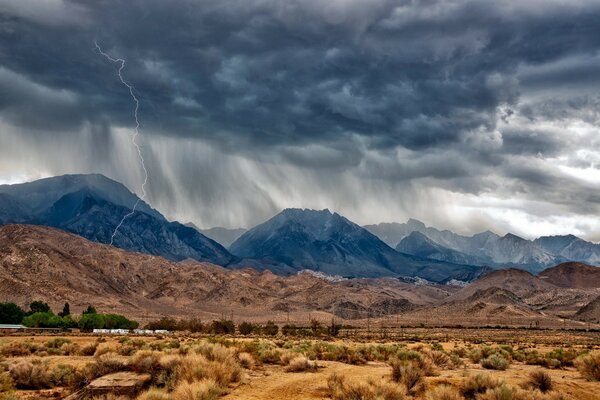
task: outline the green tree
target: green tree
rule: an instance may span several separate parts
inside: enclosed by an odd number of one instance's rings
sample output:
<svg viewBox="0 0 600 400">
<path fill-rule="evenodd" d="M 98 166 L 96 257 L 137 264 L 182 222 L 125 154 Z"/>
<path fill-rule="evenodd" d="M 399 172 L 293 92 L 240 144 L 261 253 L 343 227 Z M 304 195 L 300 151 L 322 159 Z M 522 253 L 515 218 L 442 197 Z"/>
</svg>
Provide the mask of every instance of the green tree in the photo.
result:
<svg viewBox="0 0 600 400">
<path fill-rule="evenodd" d="M 272 321 L 268 321 L 263 327 L 263 332 L 265 335 L 274 336 L 279 332 L 279 327 Z"/>
<path fill-rule="evenodd" d="M 83 331 L 91 331 L 94 329 L 100 329 L 104 328 L 105 321 L 104 320 L 104 316 L 100 314 L 90 313 L 82 315 L 79 321 L 79 328 Z"/>
<path fill-rule="evenodd" d="M 20 324 L 25 316 L 25 313 L 20 307 L 13 303 L 0 303 L 0 323 L 7 324 Z"/>
<path fill-rule="evenodd" d="M 246 322 L 241 322 L 238 326 L 238 330 L 240 334 L 244 335 L 248 335 L 253 333 L 256 328 L 252 323 Z"/>
<path fill-rule="evenodd" d="M 94 306 L 90 305 L 88 305 L 87 309 L 83 311 L 83 314 L 97 314 L 97 312 Z"/>
<path fill-rule="evenodd" d="M 56 328 L 63 327 L 63 322 L 62 318 L 56 315 L 51 312 L 36 312 L 32 314 L 27 316 L 23 320 L 22 324 L 29 327 L 42 328 Z"/>
<path fill-rule="evenodd" d="M 30 309 L 29 313 L 30 315 L 36 313 L 51 313 L 51 310 L 48 304 L 44 302 L 40 301 L 35 301 L 30 304 Z"/>
<path fill-rule="evenodd" d="M 58 315 L 62 317 L 64 317 L 70 315 L 70 306 L 68 302 L 66 302 L 63 307 L 63 310 Z"/>
</svg>

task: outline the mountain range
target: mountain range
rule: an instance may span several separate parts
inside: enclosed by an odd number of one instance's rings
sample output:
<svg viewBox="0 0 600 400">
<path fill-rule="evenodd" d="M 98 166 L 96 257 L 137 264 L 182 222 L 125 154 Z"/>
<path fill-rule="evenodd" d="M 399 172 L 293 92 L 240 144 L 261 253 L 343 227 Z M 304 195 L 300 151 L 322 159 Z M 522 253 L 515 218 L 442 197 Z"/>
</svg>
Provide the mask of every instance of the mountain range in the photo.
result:
<svg viewBox="0 0 600 400">
<path fill-rule="evenodd" d="M 49 226 L 62 229 L 100 243 L 109 243 L 126 250 L 164 257 L 173 261 L 189 259 L 208 262 L 230 268 L 268 269 L 277 274 L 288 275 L 304 270 L 345 277 L 416 277 L 439 283 L 455 281 L 469 282 L 485 274 L 491 268 L 517 267 L 535 272 L 567 260 L 583 261 L 594 265 L 600 258 L 600 245 L 588 242 L 574 236 L 544 237 L 531 241 L 512 234 L 501 236 L 489 231 L 471 236 L 462 236 L 447 230 L 441 231 L 412 219 L 405 223 L 380 224 L 362 227 L 338 214 L 327 210 L 287 209 L 265 222 L 249 230 L 217 228 L 202 230 L 193 225 L 170 221 L 120 183 L 98 174 L 85 175 L 66 175 L 13 185 L 0 185 L 0 224 L 20 223 Z M 124 219 L 137 203 L 136 212 Z"/>
<path fill-rule="evenodd" d="M 471 236 L 460 235 L 448 230 L 439 230 L 414 219 L 411 219 L 405 223 L 386 223 L 364 226 L 367 230 L 380 237 L 389 245 L 404 253 L 443 261 L 464 263 L 474 265 L 484 265 L 496 268 L 516 267 L 535 272 L 539 272 L 545 268 L 566 261 L 577 261 L 600 266 L 600 244 L 588 242 L 573 235 L 555 236 L 544 236 L 531 241 L 510 233 L 501 236 L 489 231 L 484 232 Z"/>
<path fill-rule="evenodd" d="M 510 269 L 492 271 L 465 287 L 422 282 L 417 284 L 394 278 L 344 279 L 333 281 L 316 273 L 300 272 L 290 276 L 278 276 L 268 271 L 224 268 L 210 263 L 191 260 L 174 262 L 161 257 L 129 252 L 50 227 L 16 224 L 0 225 L 0 302 L 14 302 L 25 307 L 35 298 L 47 302 L 57 310 L 68 300 L 72 312 L 80 312 L 93 303 L 100 312 L 119 312 L 143 322 L 163 316 L 198 317 L 205 321 L 232 314 L 235 320 L 258 321 L 275 320 L 278 324 L 296 320 L 305 323 L 310 317 L 329 322 L 334 315 L 353 324 L 368 323 L 366 319 L 394 315 L 403 324 L 467 325 L 480 326 L 490 324 L 528 326 L 539 323 L 543 327 L 590 327 L 584 321 L 599 323 L 600 287 L 598 268 L 578 263 L 562 264 L 544 271 L 538 277 L 524 270 Z"/>
<path fill-rule="evenodd" d="M 243 258 L 261 259 L 293 267 L 296 271 L 307 269 L 318 271 L 328 274 L 354 277 L 359 276 L 417 276 L 437 282 L 443 282 L 452 279 L 467 281 L 473 280 L 486 272 L 485 268 L 467 265 L 463 265 L 402 254 L 396 251 L 365 229 L 336 213 L 332 213 L 328 210 L 287 209 L 265 222 L 251 229 L 235 241 L 229 248 L 232 253 Z"/>
<path fill-rule="evenodd" d="M 182 260 L 188 258 L 220 264 L 226 264 L 236 260 L 224 247 L 193 229 L 176 222 L 170 222 L 162 215 L 132 193 L 124 185 L 97 174 L 90 175 L 67 175 L 43 179 L 27 183 L 11 185 L 0 185 L 0 223 L 25 223 L 56 227 L 101 243 L 110 243 L 115 228 L 137 203 L 136 212 L 124 220 L 118 231 L 114 235 L 113 245 L 127 250 L 162 256 L 171 260 Z"/>
</svg>

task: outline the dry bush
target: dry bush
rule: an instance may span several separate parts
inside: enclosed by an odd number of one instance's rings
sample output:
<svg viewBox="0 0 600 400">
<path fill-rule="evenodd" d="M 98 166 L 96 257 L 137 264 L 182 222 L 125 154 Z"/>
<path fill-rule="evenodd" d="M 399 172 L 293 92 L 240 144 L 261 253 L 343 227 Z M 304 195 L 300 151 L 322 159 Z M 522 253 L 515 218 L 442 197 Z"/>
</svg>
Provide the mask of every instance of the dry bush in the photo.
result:
<svg viewBox="0 0 600 400">
<path fill-rule="evenodd" d="M 556 393 L 543 393 L 538 390 L 533 390 L 533 391 L 516 388 L 510 388 L 503 384 L 493 389 L 488 390 L 486 393 L 477 397 L 478 400 L 567 400 L 562 394 Z"/>
<path fill-rule="evenodd" d="M 50 372 L 50 380 L 53 386 L 71 386 L 75 384 L 76 377 L 75 376 L 75 370 L 72 366 L 63 364 L 57 364 Z"/>
<path fill-rule="evenodd" d="M 481 360 L 481 366 L 487 369 L 500 370 L 505 370 L 509 367 L 510 363 L 507 359 L 497 354 L 493 354 L 488 357 Z"/>
<path fill-rule="evenodd" d="M 550 375 L 546 372 L 542 370 L 536 370 L 529 374 L 528 380 L 526 386 L 539 390 L 544 393 L 552 390 L 552 381 Z"/>
<path fill-rule="evenodd" d="M 468 400 L 475 400 L 478 394 L 484 394 L 487 390 L 495 388 L 500 385 L 499 381 L 485 374 L 476 374 L 478 375 L 471 376 L 462 381 L 459 389 L 461 394 Z"/>
<path fill-rule="evenodd" d="M 392 383 L 386 382 L 382 382 L 374 385 L 375 395 L 376 400 L 403 400 L 406 398 L 404 389 L 400 386 Z"/>
<path fill-rule="evenodd" d="M 98 345 L 97 343 L 90 343 L 80 348 L 80 355 L 85 356 L 93 356 L 96 352 Z"/>
<path fill-rule="evenodd" d="M 327 383 L 330 393 L 332 393 L 339 390 L 344 386 L 345 382 L 345 377 L 336 373 L 334 373 L 327 377 Z"/>
<path fill-rule="evenodd" d="M 9 371 L 11 376 L 14 381 L 17 388 L 22 389 L 42 389 L 51 387 L 50 378 L 45 365 L 41 364 L 34 364 L 28 361 L 21 361 L 11 367 Z"/>
<path fill-rule="evenodd" d="M 203 379 L 210 379 L 222 386 L 226 386 L 232 382 L 238 382 L 241 378 L 241 367 L 233 357 L 229 357 L 225 358 L 221 361 L 211 361 L 201 354 L 190 354 L 181 358 L 178 371 L 180 378 L 188 382 L 191 382 Z"/>
<path fill-rule="evenodd" d="M 180 373 L 179 371 L 180 365 L 180 361 L 181 357 L 176 355 L 167 355 L 161 357 L 159 361 L 160 363 L 160 371 L 158 375 L 153 378 L 155 384 L 159 386 L 164 387 L 171 390 L 175 387 L 180 377 Z"/>
<path fill-rule="evenodd" d="M 392 380 L 399 383 L 403 384 L 409 394 L 413 394 L 417 393 L 423 389 L 423 379 L 424 373 L 414 362 L 408 361 L 391 361 L 392 373 Z"/>
<path fill-rule="evenodd" d="M 192 383 L 184 382 L 180 383 L 175 389 L 172 394 L 174 400 L 215 400 L 221 395 L 221 389 L 216 382 L 209 379 L 204 379 Z"/>
<path fill-rule="evenodd" d="M 366 383 L 360 382 L 354 383 L 344 384 L 335 390 L 330 393 L 332 400 L 375 400 L 376 396 L 375 392 L 373 387 Z"/>
<path fill-rule="evenodd" d="M 15 383 L 13 379 L 9 373 L 7 372 L 4 372 L 0 373 L 0 393 L 8 392 L 14 389 L 15 385 Z"/>
<path fill-rule="evenodd" d="M 451 386 L 447 385 L 442 385 L 437 387 L 427 392 L 425 396 L 426 400 L 463 400 L 457 389 Z"/>
<path fill-rule="evenodd" d="M 119 355 L 126 356 L 130 356 L 136 353 L 138 349 L 137 347 L 132 345 L 128 343 L 125 343 L 118 347 L 116 351 Z"/>
<path fill-rule="evenodd" d="M 164 390 L 162 389 L 154 388 L 150 388 L 150 389 L 142 393 L 138 396 L 136 400 L 173 400 L 173 396 Z"/>
<path fill-rule="evenodd" d="M 429 351 L 424 354 L 438 367 L 448 369 L 454 367 L 454 364 L 446 353 L 442 351 L 432 350 L 434 351 Z"/>
<path fill-rule="evenodd" d="M 60 349 L 64 344 L 68 344 L 73 342 L 69 339 L 61 337 L 56 337 L 46 342 L 45 346 L 49 349 L 52 348 L 56 349 Z"/>
<path fill-rule="evenodd" d="M 95 353 L 94 354 L 95 357 L 98 357 L 108 353 L 116 353 L 116 349 L 113 347 L 107 344 L 103 344 L 98 346 Z"/>
<path fill-rule="evenodd" d="M 238 354 L 238 360 L 240 364 L 243 368 L 249 369 L 253 368 L 255 364 L 255 360 L 251 354 L 246 352 L 243 352 Z"/>
<path fill-rule="evenodd" d="M 600 381 L 600 351 L 594 351 L 582 356 L 575 360 L 575 365 L 578 370 L 583 377 L 588 380 L 593 381 Z"/>
<path fill-rule="evenodd" d="M 515 390 L 512 389 L 503 384 L 488 390 L 484 393 L 478 396 L 477 395 L 477 400 L 515 400 L 514 397 Z"/>
<path fill-rule="evenodd" d="M 299 356 L 290 360 L 288 367 L 286 367 L 286 371 L 291 372 L 316 372 L 318 368 L 316 362 L 310 360 L 304 356 Z"/>
<path fill-rule="evenodd" d="M 66 342 L 60 346 L 60 350 L 63 355 L 70 356 L 77 355 L 79 354 L 81 350 L 79 345 L 75 343 Z"/>
<path fill-rule="evenodd" d="M 30 348 L 22 342 L 10 342 L 2 347 L 0 350 L 0 355 L 7 357 L 11 357 L 24 356 L 31 354 Z"/>
<path fill-rule="evenodd" d="M 86 366 L 86 374 L 89 380 L 112 373 L 122 371 L 128 368 L 127 367 L 126 363 L 120 359 L 117 355 L 111 353 L 107 353 L 96 358 L 95 363 L 91 363 Z"/>
<path fill-rule="evenodd" d="M 148 350 L 142 350 L 135 353 L 129 361 L 129 365 L 132 370 L 139 373 L 147 373 L 151 375 L 154 379 L 160 372 L 162 368 L 160 361 L 161 353 Z"/>
</svg>

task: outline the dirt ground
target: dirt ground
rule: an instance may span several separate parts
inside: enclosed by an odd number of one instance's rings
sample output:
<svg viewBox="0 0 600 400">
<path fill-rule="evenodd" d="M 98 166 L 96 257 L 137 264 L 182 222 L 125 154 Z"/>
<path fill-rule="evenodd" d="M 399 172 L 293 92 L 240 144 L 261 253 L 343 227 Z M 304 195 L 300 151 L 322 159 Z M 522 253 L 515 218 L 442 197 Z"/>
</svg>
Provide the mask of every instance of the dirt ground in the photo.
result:
<svg viewBox="0 0 600 400">
<path fill-rule="evenodd" d="M 332 373 L 343 375 L 349 382 L 390 381 L 391 367 L 385 362 L 371 361 L 362 365 L 353 365 L 340 362 L 317 360 L 318 370 L 314 372 L 287 372 L 283 365 L 264 364 L 257 368 L 245 370 L 241 382 L 230 385 L 222 399 L 234 400 L 329 399 L 327 380 Z M 404 332 L 404 339 L 388 337 L 381 339 L 360 337 L 354 338 L 339 338 L 330 342 L 349 347 L 368 344 L 400 343 L 411 349 L 427 347 L 434 343 L 449 352 L 456 347 L 509 343 L 543 352 L 548 352 L 559 347 L 581 349 L 600 349 L 600 334 L 596 332 L 557 332 L 490 330 L 468 331 L 447 329 Z M 441 384 L 452 384 L 456 386 L 466 377 L 482 372 L 515 387 L 523 385 L 528 375 L 541 367 L 513 361 L 506 371 L 486 370 L 464 358 L 464 365 L 455 369 L 440 369 L 436 376 L 424 378 L 428 388 Z M 574 400 L 600 400 L 600 383 L 585 380 L 573 366 L 559 369 L 542 368 L 551 376 L 555 391 L 565 395 Z M 48 355 L 40 356 L 34 354 L 26 356 L 4 357 L 4 362 L 17 362 L 23 360 L 42 362 L 50 366 L 65 364 L 80 368 L 95 360 L 92 356 L 71 355 Z M 18 399 L 39 399 L 62 398 L 70 392 L 65 387 L 37 391 L 21 390 L 16 392 Z M 42 344 L 58 336 L 2 336 L 0 340 L 0 348 L 12 342 L 31 341 Z M 98 337 L 91 335 L 72 335 L 67 337 L 71 342 L 81 346 L 97 341 Z M 123 338 L 106 336 L 99 346 L 114 349 L 122 345 Z M 189 336 L 176 336 L 182 343 L 206 340 L 207 338 Z M 146 342 L 169 340 L 175 338 L 135 337 Z M 228 337 L 227 340 L 240 344 L 257 338 L 239 338 Z M 274 341 L 308 340 L 279 337 Z M 126 361 L 128 356 L 117 356 Z"/>
</svg>

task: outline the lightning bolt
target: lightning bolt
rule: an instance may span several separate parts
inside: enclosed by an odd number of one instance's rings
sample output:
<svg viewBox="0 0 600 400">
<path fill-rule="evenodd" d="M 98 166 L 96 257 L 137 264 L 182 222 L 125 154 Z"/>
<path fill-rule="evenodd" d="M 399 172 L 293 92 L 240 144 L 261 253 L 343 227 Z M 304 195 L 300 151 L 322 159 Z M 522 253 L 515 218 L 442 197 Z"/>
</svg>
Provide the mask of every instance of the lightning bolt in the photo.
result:
<svg viewBox="0 0 600 400">
<path fill-rule="evenodd" d="M 125 67 L 126 61 L 121 58 L 114 58 L 104 52 L 95 40 L 95 48 L 97 52 L 108 60 L 113 63 L 117 63 L 120 65 L 117 71 L 118 76 L 121 82 L 128 90 L 135 104 L 134 113 L 135 123 L 136 123 L 132 137 L 132 143 L 136 150 L 144 173 L 144 180 L 141 186 L 142 196 L 137 199 L 131 211 L 125 215 L 123 217 L 112 233 L 110 241 L 110 245 L 113 245 L 114 239 L 119 229 L 127 218 L 134 214 L 139 203 L 145 199 L 146 195 L 145 187 L 148 180 L 148 174 L 140 147 L 137 141 L 139 135 L 140 123 L 138 117 L 139 101 L 134 92 L 134 87 L 123 78 L 122 73 Z"/>
</svg>

